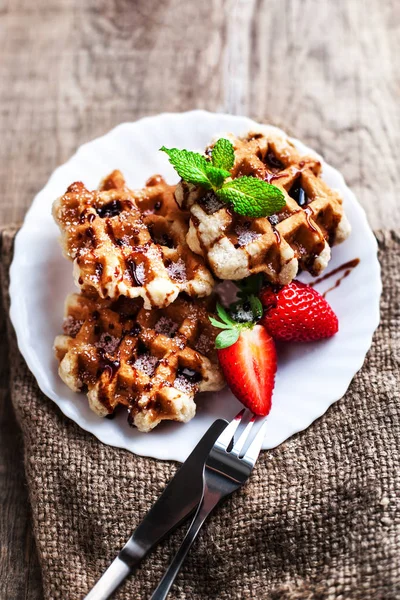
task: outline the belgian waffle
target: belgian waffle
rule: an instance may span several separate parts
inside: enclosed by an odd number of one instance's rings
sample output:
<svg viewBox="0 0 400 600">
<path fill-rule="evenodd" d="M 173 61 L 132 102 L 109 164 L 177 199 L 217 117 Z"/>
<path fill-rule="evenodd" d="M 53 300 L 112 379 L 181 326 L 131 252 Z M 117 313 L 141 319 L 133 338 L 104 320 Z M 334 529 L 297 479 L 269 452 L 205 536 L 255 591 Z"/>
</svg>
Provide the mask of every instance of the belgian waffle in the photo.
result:
<svg viewBox="0 0 400 600">
<path fill-rule="evenodd" d="M 121 173 L 116 170 L 103 180 L 98 191 L 88 191 L 81 182 L 73 183 L 64 195 L 54 202 L 53 215 L 62 232 L 61 238 L 64 255 L 74 261 L 74 280 L 83 292 L 94 291 L 102 298 L 118 298 L 121 294 L 132 298 L 143 297 L 146 308 L 165 306 L 173 302 L 180 292 L 185 292 L 191 296 L 204 297 L 211 293 L 214 281 L 202 258 L 191 251 L 185 241 L 188 228 L 188 214 L 178 208 L 173 195 L 174 187 L 167 185 L 161 176 L 154 176 L 148 180 L 144 189 L 137 191 L 129 190 Z"/>
<path fill-rule="evenodd" d="M 280 188 L 285 196 L 286 204 L 280 211 L 267 218 L 247 218 L 235 214 L 212 193 L 183 181 L 178 184 L 175 194 L 178 204 L 184 209 L 190 209 L 191 217 L 187 240 L 189 247 L 196 253 L 204 257 L 216 277 L 223 279 L 237 280 L 262 271 L 272 283 L 286 284 L 294 279 L 300 267 L 317 276 L 327 265 L 330 258 L 330 246 L 342 242 L 350 234 L 350 226 L 343 210 L 341 197 L 320 178 L 321 164 L 318 159 L 310 156 L 301 156 L 291 142 L 271 128 L 261 127 L 258 131 L 249 133 L 245 138 L 237 138 L 229 134 L 222 136 L 231 140 L 235 150 L 235 161 L 230 177 L 255 176 Z M 206 151 L 206 155 L 210 155 L 211 145 Z"/>
<path fill-rule="evenodd" d="M 149 431 L 163 420 L 188 421 L 195 415 L 194 395 L 199 392 L 218 390 L 224 386 L 224 380 L 219 367 L 214 344 L 217 331 L 209 322 L 208 300 L 193 300 L 186 296 L 180 296 L 174 303 L 163 309 L 145 310 L 142 300 L 121 297 L 117 300 L 90 298 L 82 294 L 72 294 L 67 299 L 65 308 L 64 335 L 57 336 L 54 347 L 59 364 L 59 373 L 64 382 L 74 391 L 86 391 L 91 409 L 100 416 L 112 414 L 119 404 L 128 408 L 130 422 L 142 431 Z"/>
</svg>

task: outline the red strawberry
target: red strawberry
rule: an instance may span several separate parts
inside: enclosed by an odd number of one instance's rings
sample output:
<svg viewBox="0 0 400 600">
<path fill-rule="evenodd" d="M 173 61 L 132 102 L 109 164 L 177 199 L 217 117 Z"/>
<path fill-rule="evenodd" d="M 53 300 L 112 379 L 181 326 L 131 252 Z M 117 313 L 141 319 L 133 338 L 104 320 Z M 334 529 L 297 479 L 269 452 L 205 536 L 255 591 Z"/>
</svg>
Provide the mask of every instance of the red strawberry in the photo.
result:
<svg viewBox="0 0 400 600">
<path fill-rule="evenodd" d="M 282 341 L 310 342 L 333 336 L 338 330 L 338 319 L 330 306 L 322 295 L 313 288 L 297 281 L 292 282 L 278 290 L 268 287 L 261 291 L 260 296 L 265 312 L 261 322 L 274 339 Z"/>
<path fill-rule="evenodd" d="M 259 415 L 267 415 L 271 407 L 271 401 L 277 364 L 275 345 L 272 339 L 262 325 L 255 325 L 252 329 L 244 328 L 240 330 L 240 334 L 236 342 L 229 346 L 218 350 L 218 357 L 227 382 L 234 395 L 250 410 Z"/>
</svg>

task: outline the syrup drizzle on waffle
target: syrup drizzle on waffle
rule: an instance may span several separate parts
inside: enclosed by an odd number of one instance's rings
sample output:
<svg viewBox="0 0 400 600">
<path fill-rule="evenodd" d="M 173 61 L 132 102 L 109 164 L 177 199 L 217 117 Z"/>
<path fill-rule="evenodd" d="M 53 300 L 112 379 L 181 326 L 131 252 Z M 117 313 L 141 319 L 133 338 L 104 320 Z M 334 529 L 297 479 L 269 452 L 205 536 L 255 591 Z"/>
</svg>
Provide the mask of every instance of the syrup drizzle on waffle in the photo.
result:
<svg viewBox="0 0 400 600">
<path fill-rule="evenodd" d="M 85 292 L 96 292 L 101 298 L 117 298 L 121 295 L 133 298 L 142 297 L 147 308 L 168 306 L 182 292 L 197 297 L 204 297 L 212 292 L 214 281 L 202 258 L 190 250 L 185 240 L 188 227 L 188 214 L 180 210 L 173 197 L 174 186 L 168 186 L 161 176 L 154 176 L 148 180 L 143 190 L 133 191 L 128 188 L 120 171 L 115 171 L 104 179 L 98 191 L 88 191 L 82 182 L 73 183 L 64 195 L 55 202 L 53 209 L 54 218 L 61 228 L 64 254 L 74 262 L 74 274 L 77 285 Z"/>
<path fill-rule="evenodd" d="M 286 204 L 279 212 L 266 218 L 251 219 L 237 215 L 226 206 L 216 202 L 212 194 L 185 182 L 179 183 L 174 194 L 181 208 L 190 210 L 190 224 L 187 240 L 192 250 L 202 255 L 217 278 L 224 279 L 240 279 L 262 271 L 272 283 L 288 284 L 301 268 L 316 276 L 326 267 L 330 258 L 330 246 L 342 241 L 349 235 L 350 227 L 343 211 L 342 198 L 321 179 L 321 164 L 316 158 L 300 155 L 292 143 L 283 137 L 266 129 L 241 139 L 227 134 L 235 149 L 235 161 L 231 174 L 232 178 L 244 176 L 255 176 L 280 188 L 285 196 Z"/>
<path fill-rule="evenodd" d="M 128 409 L 130 423 L 137 426 L 141 431 L 148 431 L 164 420 L 189 421 L 195 414 L 194 396 L 197 392 L 219 390 L 224 386 L 224 380 L 219 367 L 214 344 L 218 331 L 209 322 L 208 302 L 180 296 L 174 303 L 163 309 L 145 310 L 142 300 L 121 297 L 117 300 L 90 298 L 82 294 L 73 294 L 67 298 L 63 335 L 56 336 L 55 351 L 60 364 L 59 372 L 62 379 L 73 391 L 86 391 L 91 409 L 101 416 L 111 415 L 120 404 Z"/>
</svg>

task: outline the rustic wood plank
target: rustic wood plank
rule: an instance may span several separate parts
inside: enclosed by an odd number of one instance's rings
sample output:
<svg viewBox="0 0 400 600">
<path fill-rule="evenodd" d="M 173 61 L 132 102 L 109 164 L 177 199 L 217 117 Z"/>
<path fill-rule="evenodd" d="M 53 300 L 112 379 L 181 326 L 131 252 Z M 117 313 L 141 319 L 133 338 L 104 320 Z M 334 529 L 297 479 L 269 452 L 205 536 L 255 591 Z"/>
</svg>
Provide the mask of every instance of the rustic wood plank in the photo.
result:
<svg viewBox="0 0 400 600">
<path fill-rule="evenodd" d="M 393 25 L 394 1 L 369 2 L 367 19 L 363 2 L 341 2 L 240 0 L 236 2 L 182 3 L 175 0 L 158 4 L 153 2 L 94 2 L 80 3 L 70 0 L 59 3 L 40 0 L 33 9 L 26 1 L 7 2 L 0 18 L 0 28 L 4 38 L 3 65 L 9 65 L 1 79 L 2 106 L 0 126 L 3 142 L 0 151 L 3 186 L 0 218 L 3 222 L 20 221 L 33 196 L 43 185 L 54 168 L 69 157 L 81 143 L 105 132 L 121 121 L 166 110 L 184 110 L 197 107 L 249 114 L 261 119 L 279 123 L 315 147 L 341 170 L 367 210 L 373 227 L 385 227 L 385 221 L 400 223 L 395 197 L 396 181 L 395 150 L 399 145 L 399 111 L 396 97 L 394 61 L 400 42 Z"/>
<path fill-rule="evenodd" d="M 321 153 L 327 161 L 340 170 L 364 207 L 373 228 L 400 227 L 400 213 L 397 200 L 398 175 L 396 148 L 400 147 L 400 112 L 398 98 L 399 77 L 395 62 L 400 50 L 400 37 L 398 32 L 399 10 L 393 0 L 354 1 L 340 0 L 333 2 L 309 0 L 303 2 L 291 0 L 258 0 L 252 22 L 251 51 L 250 88 L 247 107 L 255 116 L 281 125 Z"/>
<path fill-rule="evenodd" d="M 338 0 L 334 2 L 315 0 L 210 0 L 206 2 L 174 0 L 87 0 L 0 0 L 0 133 L 2 141 L 0 148 L 0 223 L 20 222 L 34 195 L 41 189 L 56 166 L 66 160 L 81 143 L 104 133 L 118 123 L 167 110 L 176 111 L 200 108 L 244 114 L 280 125 L 321 152 L 329 162 L 340 169 L 366 209 L 373 228 L 400 226 L 400 216 L 396 195 L 398 181 L 396 163 L 400 139 L 398 91 L 399 83 L 395 62 L 400 50 L 399 15 L 395 0 Z M 23 479 L 21 443 L 7 392 L 7 350 L 3 343 L 1 351 L 0 399 L 0 598 L 42 598 L 42 593 L 29 521 L 28 496 Z M 0 340 L 4 340 L 4 330 L 0 330 Z"/>
<path fill-rule="evenodd" d="M 55 0 L 39 0 L 33 4 L 23 0 L 14 3 L 10 0 L 0 15 L 0 34 L 4 40 L 2 55 L 3 72 L 0 81 L 2 108 L 0 115 L 0 133 L 3 142 L 0 148 L 0 167 L 3 178 L 0 207 L 0 222 L 17 222 L 21 220 L 34 195 L 41 189 L 55 167 L 66 160 L 81 143 L 103 134 L 120 122 L 163 111 L 178 111 L 201 107 L 212 110 L 221 105 L 223 73 L 223 43 L 225 34 L 224 3 L 218 0 L 197 4 L 172 0 L 165 2 L 91 1 L 65 0 L 60 3 Z"/>
</svg>

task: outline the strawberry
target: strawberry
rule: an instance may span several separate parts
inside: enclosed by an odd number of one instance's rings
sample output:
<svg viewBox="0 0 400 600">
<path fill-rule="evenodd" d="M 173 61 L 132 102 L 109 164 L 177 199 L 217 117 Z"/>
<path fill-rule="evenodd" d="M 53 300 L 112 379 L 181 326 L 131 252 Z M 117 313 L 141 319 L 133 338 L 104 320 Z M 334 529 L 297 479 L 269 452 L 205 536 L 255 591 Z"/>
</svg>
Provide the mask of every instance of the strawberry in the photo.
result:
<svg viewBox="0 0 400 600">
<path fill-rule="evenodd" d="M 274 342 L 263 326 L 254 323 L 262 314 L 262 305 L 257 297 L 252 296 L 249 301 L 249 309 L 252 314 L 252 320 L 241 321 L 235 321 L 232 317 L 221 305 L 217 303 L 217 311 L 220 321 L 210 316 L 211 324 L 223 330 L 216 338 L 216 345 L 219 361 L 227 382 L 233 393 L 244 405 L 257 415 L 267 415 L 271 407 L 271 401 L 277 364 L 276 352 Z M 232 306 L 238 316 L 246 313 L 245 309 L 240 308 L 240 302 Z"/>
<path fill-rule="evenodd" d="M 338 319 L 330 306 L 323 296 L 313 288 L 298 281 L 294 281 L 279 289 L 268 287 L 263 289 L 259 295 L 265 311 L 261 322 L 272 337 L 277 340 L 284 341 L 309 342 L 331 337 L 338 331 Z"/>
<path fill-rule="evenodd" d="M 277 357 L 274 342 L 262 325 L 256 325 L 251 329 L 242 329 L 238 339 L 233 345 L 218 350 L 218 358 L 228 385 L 233 393 L 243 405 L 250 409 L 254 413 L 260 415 L 266 415 L 270 412 L 275 375 L 277 367 Z"/>
</svg>

